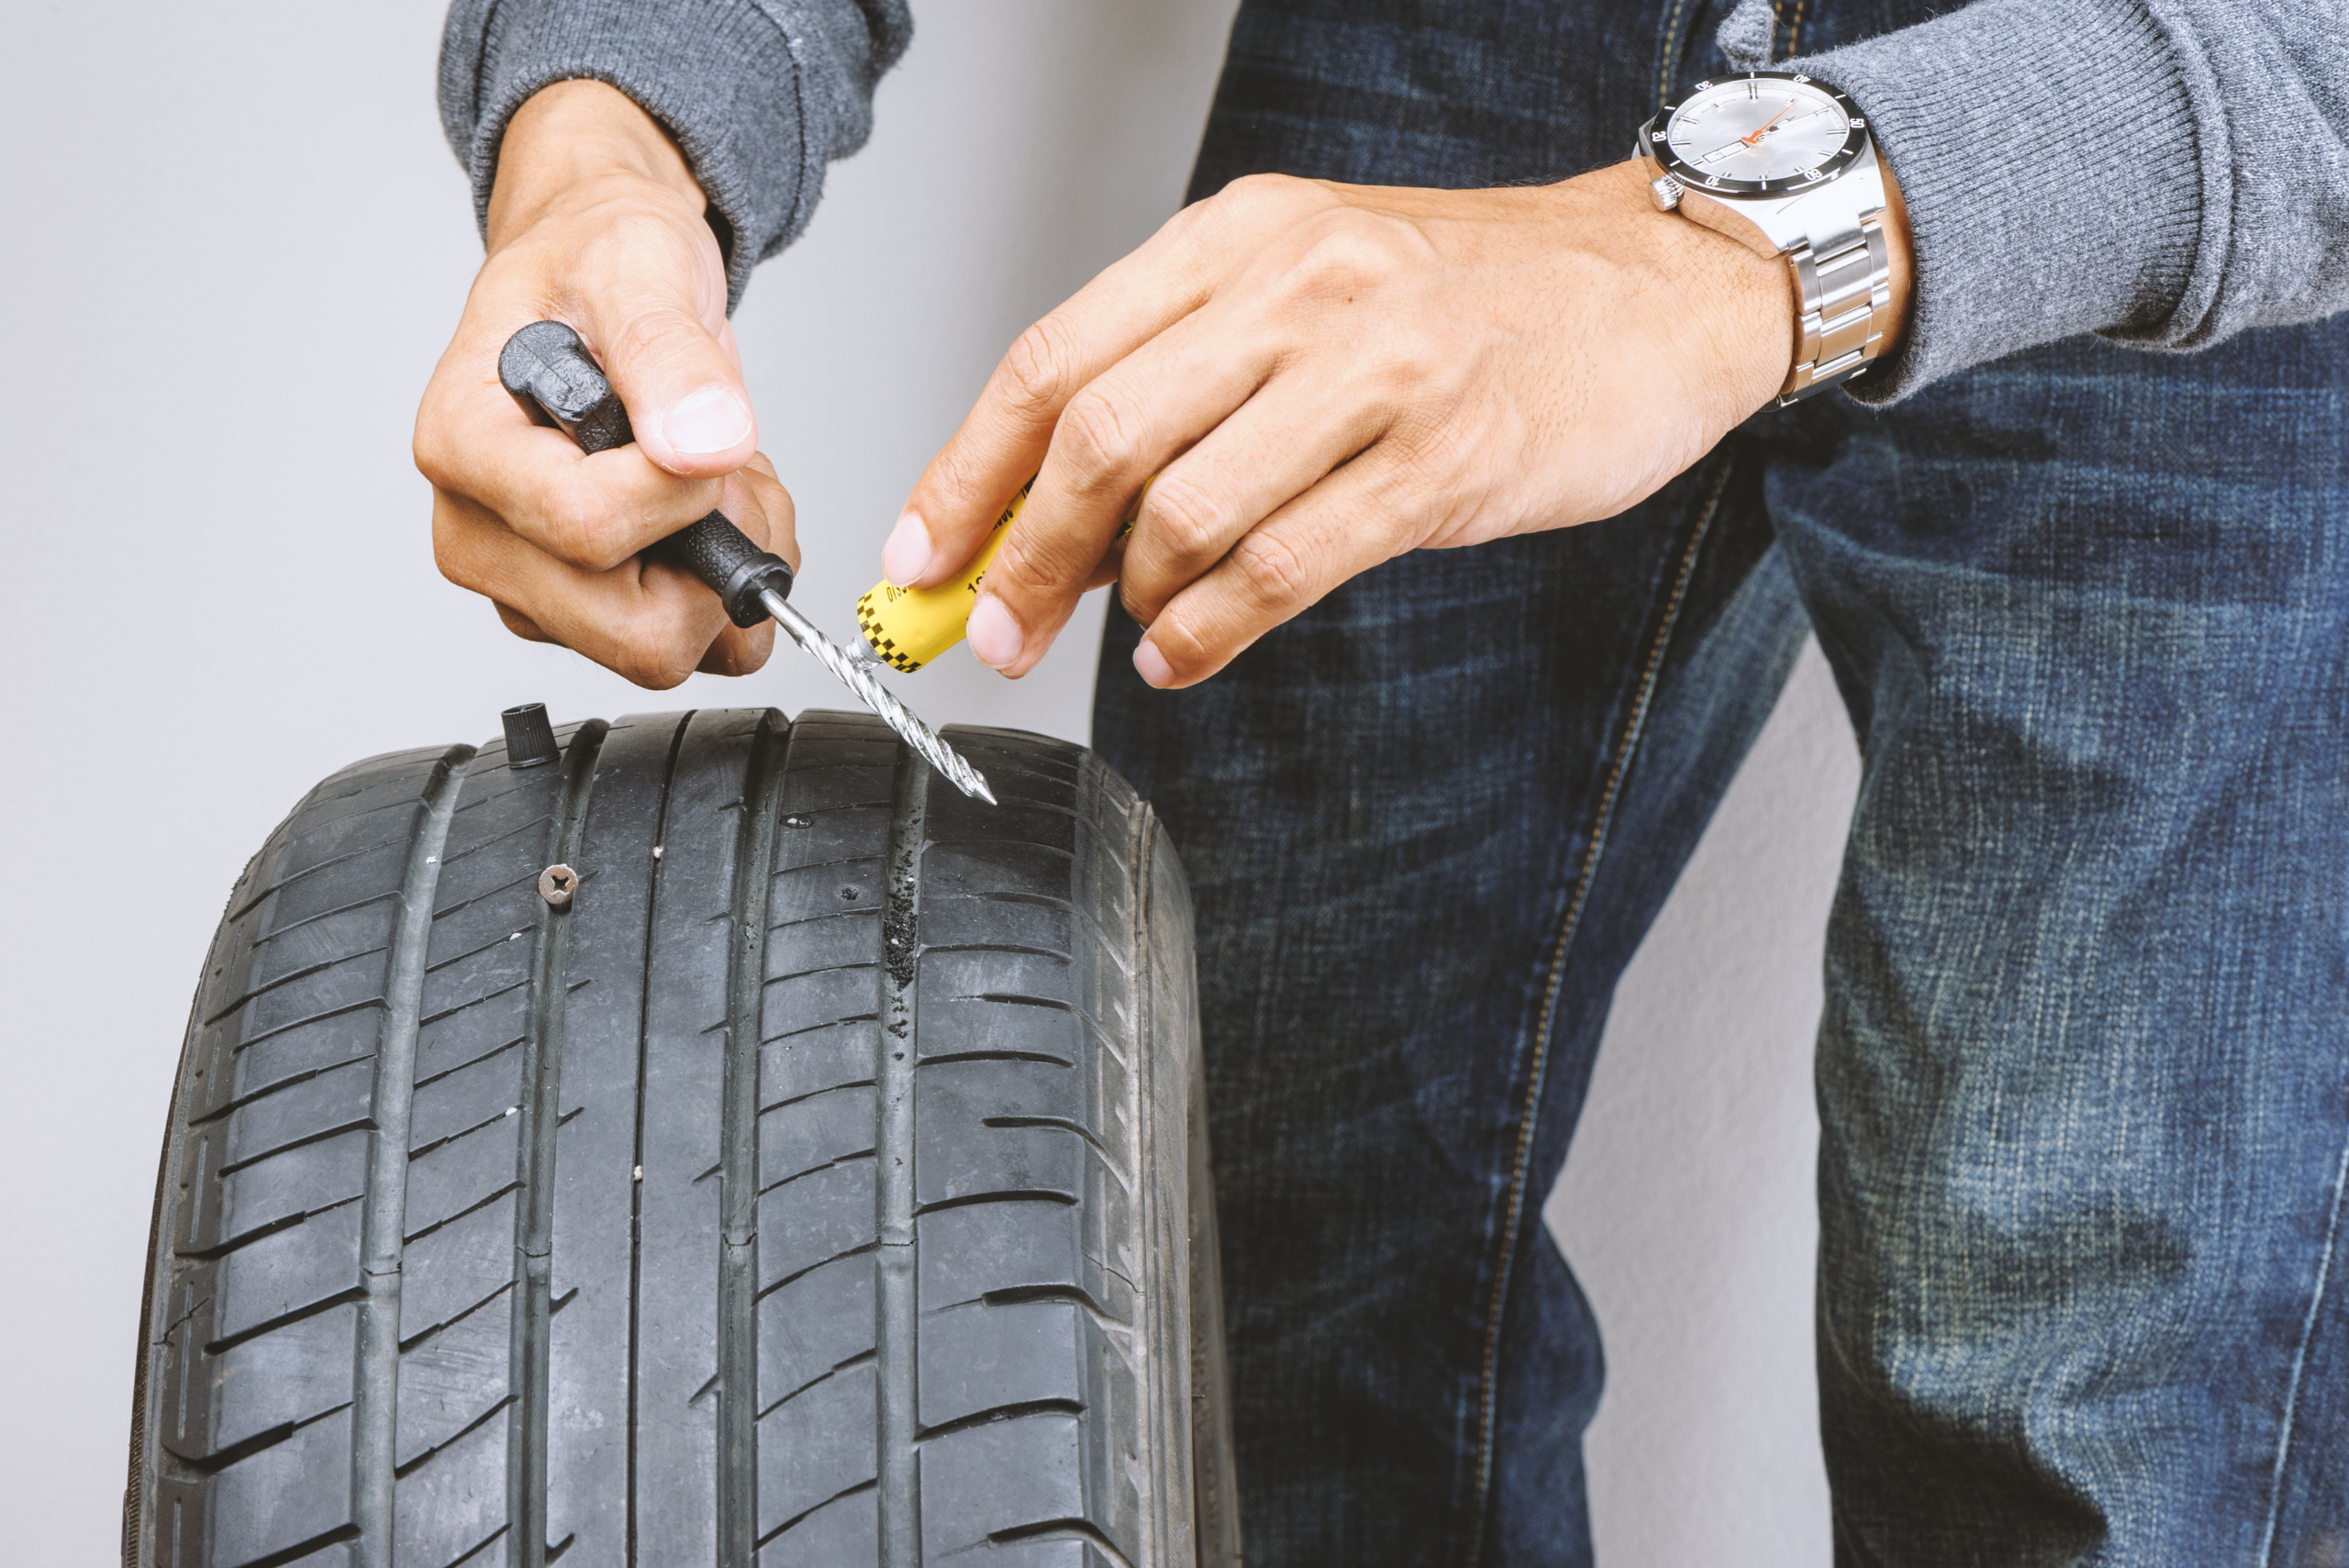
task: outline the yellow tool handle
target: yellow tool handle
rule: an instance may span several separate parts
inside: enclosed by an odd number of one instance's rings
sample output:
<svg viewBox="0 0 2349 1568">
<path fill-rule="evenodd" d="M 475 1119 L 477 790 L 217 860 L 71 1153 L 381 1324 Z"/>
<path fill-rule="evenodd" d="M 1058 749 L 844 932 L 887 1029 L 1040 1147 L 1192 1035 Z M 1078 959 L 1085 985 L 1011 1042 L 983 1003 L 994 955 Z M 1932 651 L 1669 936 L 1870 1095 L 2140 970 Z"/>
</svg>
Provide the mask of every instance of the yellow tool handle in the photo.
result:
<svg viewBox="0 0 2349 1568">
<path fill-rule="evenodd" d="M 930 589 L 912 589 L 880 581 L 857 601 L 856 613 L 861 631 L 876 657 L 907 673 L 917 671 L 963 639 L 978 591 L 1012 520 L 1018 516 L 1034 483 L 1033 475 L 1003 510 L 982 548 L 955 579 Z M 1125 531 L 1130 532 L 1147 483 L 1125 517 Z"/>
</svg>

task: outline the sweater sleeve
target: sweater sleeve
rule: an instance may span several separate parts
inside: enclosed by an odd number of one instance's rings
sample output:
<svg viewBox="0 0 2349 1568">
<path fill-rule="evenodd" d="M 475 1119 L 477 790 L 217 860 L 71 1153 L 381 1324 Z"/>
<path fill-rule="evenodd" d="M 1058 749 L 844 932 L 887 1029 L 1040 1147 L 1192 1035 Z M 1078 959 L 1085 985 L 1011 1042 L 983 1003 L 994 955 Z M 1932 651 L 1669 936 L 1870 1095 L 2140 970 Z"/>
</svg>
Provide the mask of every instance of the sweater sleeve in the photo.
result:
<svg viewBox="0 0 2349 1568">
<path fill-rule="evenodd" d="M 1929 22 L 1789 63 L 1846 91 L 1864 109 L 1908 205 L 1914 242 L 1914 314 L 1901 354 L 1853 387 L 1865 401 L 1887 402 L 1969 365 L 2084 331 L 2146 348 L 2190 351 L 2253 327 L 2307 321 L 2349 308 L 2349 35 L 2334 6 L 2297 0 L 1976 0 Z"/>
<path fill-rule="evenodd" d="M 562 79 L 599 79 L 628 94 L 675 137 L 704 192 L 728 265 L 729 311 L 739 303 L 751 269 L 798 236 L 818 199 L 829 161 L 856 150 L 871 131 L 871 95 L 880 75 L 901 56 L 912 31 L 906 0 L 454 0 L 445 23 L 438 93 L 446 134 L 472 177 L 478 221 L 484 227 L 502 135 L 516 109 L 538 89 Z"/>
</svg>

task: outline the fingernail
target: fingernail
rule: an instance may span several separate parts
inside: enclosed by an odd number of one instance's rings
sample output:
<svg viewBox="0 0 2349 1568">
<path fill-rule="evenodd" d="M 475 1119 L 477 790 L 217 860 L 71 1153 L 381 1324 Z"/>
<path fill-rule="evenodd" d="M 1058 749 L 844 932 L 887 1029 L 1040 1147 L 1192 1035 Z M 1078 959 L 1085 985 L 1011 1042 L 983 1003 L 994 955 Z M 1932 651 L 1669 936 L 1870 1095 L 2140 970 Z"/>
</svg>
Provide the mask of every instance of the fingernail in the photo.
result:
<svg viewBox="0 0 2349 1568">
<path fill-rule="evenodd" d="M 672 406 L 662 421 L 662 435 L 674 451 L 683 454 L 697 455 L 725 451 L 740 443 L 752 428 L 751 410 L 730 387 L 711 384 L 687 395 Z"/>
<path fill-rule="evenodd" d="M 1024 635 L 1008 609 L 992 594 L 980 595 L 967 621 L 967 637 L 974 656 L 983 663 L 998 671 L 1017 662 L 1024 648 Z"/>
<path fill-rule="evenodd" d="M 897 521 L 882 552 L 885 575 L 890 583 L 900 585 L 909 584 L 918 579 L 930 564 L 932 554 L 932 544 L 925 525 L 918 514 L 908 509 Z"/>
<path fill-rule="evenodd" d="M 1169 662 L 1150 640 L 1145 639 L 1139 643 L 1133 655 L 1133 663 L 1142 679 L 1153 688 L 1164 689 L 1172 684 L 1174 677 Z"/>
</svg>

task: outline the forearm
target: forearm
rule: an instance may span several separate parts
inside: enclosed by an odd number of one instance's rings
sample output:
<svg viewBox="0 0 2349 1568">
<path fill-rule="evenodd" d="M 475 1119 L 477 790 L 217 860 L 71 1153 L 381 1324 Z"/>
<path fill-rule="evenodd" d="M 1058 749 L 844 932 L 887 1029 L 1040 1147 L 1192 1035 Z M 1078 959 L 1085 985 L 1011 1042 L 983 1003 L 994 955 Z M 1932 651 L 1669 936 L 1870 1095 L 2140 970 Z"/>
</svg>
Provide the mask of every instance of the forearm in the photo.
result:
<svg viewBox="0 0 2349 1568">
<path fill-rule="evenodd" d="M 1979 0 L 1934 21 L 1792 63 L 1857 98 L 1908 198 L 1915 248 L 1915 301 L 1905 350 L 1852 389 L 1866 400 L 1888 400 L 1968 365 L 2083 331 L 2163 349 L 2195 349 L 2249 327 L 2315 318 L 2349 306 L 2349 228 L 2335 217 L 2349 201 L 2349 110 L 2338 84 L 2349 79 L 2349 40 L 2321 6 L 2296 9 L 2273 0 Z"/>
<path fill-rule="evenodd" d="M 444 128 L 473 180 L 478 215 L 487 234 L 503 141 L 517 112 L 549 84 L 572 80 L 599 80 L 621 90 L 665 129 L 704 196 L 725 257 L 729 305 L 739 300 L 752 266 L 797 236 L 816 205 L 829 161 L 856 150 L 869 133 L 872 87 L 906 46 L 912 24 L 903 0 L 796 0 L 766 5 L 739 0 L 456 0 L 445 29 L 440 85 Z"/>
</svg>

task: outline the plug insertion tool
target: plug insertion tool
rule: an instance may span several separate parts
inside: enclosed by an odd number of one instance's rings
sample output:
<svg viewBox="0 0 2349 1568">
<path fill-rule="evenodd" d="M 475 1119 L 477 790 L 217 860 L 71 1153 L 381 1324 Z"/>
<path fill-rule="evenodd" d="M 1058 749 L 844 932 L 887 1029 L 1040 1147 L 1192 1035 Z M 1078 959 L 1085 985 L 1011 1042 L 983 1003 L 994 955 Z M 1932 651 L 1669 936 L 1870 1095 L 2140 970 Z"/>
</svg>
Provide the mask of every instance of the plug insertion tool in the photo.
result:
<svg viewBox="0 0 2349 1568">
<path fill-rule="evenodd" d="M 793 641 L 821 662 L 908 745 L 966 795 L 996 803 L 985 777 L 879 681 L 874 660 L 851 656 L 787 602 L 794 576 L 788 563 L 758 547 L 720 512 L 716 510 L 648 548 L 648 557 L 687 570 L 718 595 L 734 625 L 747 628 L 771 617 Z M 632 443 L 634 436 L 624 406 L 575 332 L 562 322 L 544 320 L 522 328 L 506 344 L 499 360 L 500 382 L 534 422 L 562 429 L 589 454 Z"/>
<path fill-rule="evenodd" d="M 880 580 L 857 601 L 856 611 L 861 631 L 872 652 L 859 652 L 860 662 L 873 657 L 907 673 L 917 671 L 963 639 L 980 587 L 1014 519 L 1018 517 L 1036 480 L 1033 474 L 1004 508 L 978 552 L 950 581 L 927 589 L 913 589 Z M 1154 476 L 1126 508 L 1120 536 L 1130 533 Z"/>
</svg>

